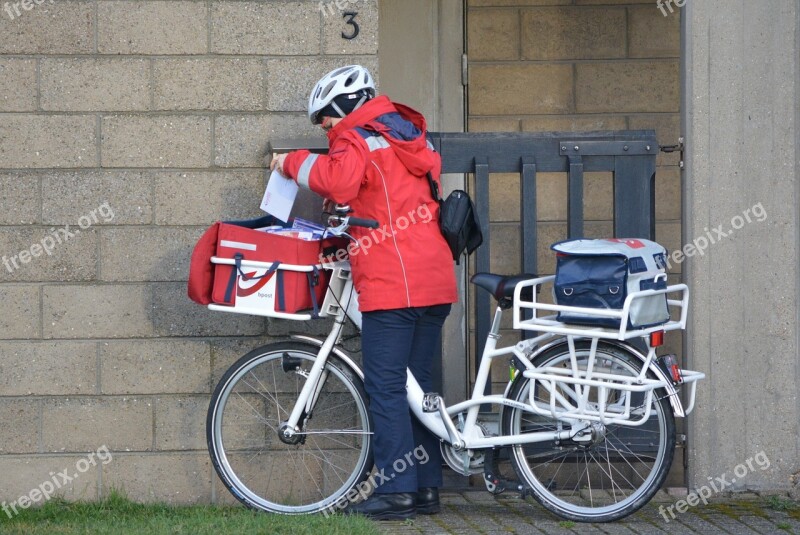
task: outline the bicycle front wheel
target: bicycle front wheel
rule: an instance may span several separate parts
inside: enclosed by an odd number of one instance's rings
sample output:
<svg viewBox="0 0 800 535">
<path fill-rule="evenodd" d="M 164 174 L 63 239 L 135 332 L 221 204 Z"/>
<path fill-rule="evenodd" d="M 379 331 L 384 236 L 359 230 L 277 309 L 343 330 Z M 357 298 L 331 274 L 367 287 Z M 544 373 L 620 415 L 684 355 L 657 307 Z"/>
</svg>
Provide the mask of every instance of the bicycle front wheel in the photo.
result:
<svg viewBox="0 0 800 535">
<path fill-rule="evenodd" d="M 531 487 L 537 500 L 550 511 L 566 519 L 584 522 L 610 522 L 631 514 L 647 503 L 663 484 L 672 463 L 675 444 L 675 429 L 674 414 L 665 391 L 659 389 L 654 392 L 650 416 L 643 425 L 636 427 L 614 424 L 602 425 L 595 423 L 591 430 L 591 437 L 575 435 L 569 439 L 519 445 L 512 447 L 512 462 L 519 478 Z M 505 409 L 502 423 L 504 434 L 571 431 L 570 422 L 538 414 L 515 407 Z M 593 371 L 635 377 L 640 373 L 642 363 L 638 358 L 620 346 L 599 342 Z M 632 419 L 645 415 L 644 394 L 609 389 L 605 395 L 605 407 L 623 407 L 630 401 Z M 570 355 L 565 342 L 544 351 L 531 362 L 537 367 L 559 367 L 571 370 Z M 510 398 L 522 404 L 530 404 L 531 381 L 519 374 L 510 392 Z M 590 341 L 576 341 L 577 367 L 585 372 L 589 358 Z M 551 393 L 536 382 L 533 400 L 538 406 L 548 407 Z M 576 396 L 575 388 L 563 383 L 556 387 L 556 392 L 568 399 Z M 592 387 L 589 400 L 597 406 L 599 402 L 597 389 Z M 574 426 L 584 429 L 585 421 Z"/>
<path fill-rule="evenodd" d="M 222 481 L 235 497 L 249 507 L 275 513 L 290 514 L 314 513 L 332 507 L 355 486 L 366 479 L 372 467 L 371 430 L 362 380 L 342 361 L 333 355 L 329 356 L 324 368 L 322 384 L 312 410 L 301 417 L 299 433 L 290 440 L 282 438 L 279 432 L 282 423 L 287 420 L 317 358 L 318 346 L 297 342 L 268 344 L 245 355 L 226 372 L 217 386 L 210 403 L 207 420 L 207 439 L 212 462 Z"/>
</svg>

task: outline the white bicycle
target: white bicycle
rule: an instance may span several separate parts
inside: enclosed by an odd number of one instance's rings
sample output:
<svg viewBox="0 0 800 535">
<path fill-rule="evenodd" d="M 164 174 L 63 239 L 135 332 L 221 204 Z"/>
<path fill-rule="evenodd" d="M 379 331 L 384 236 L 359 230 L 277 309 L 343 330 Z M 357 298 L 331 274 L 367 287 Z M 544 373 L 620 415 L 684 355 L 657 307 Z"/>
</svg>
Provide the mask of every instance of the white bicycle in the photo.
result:
<svg viewBox="0 0 800 535">
<path fill-rule="evenodd" d="M 450 406 L 437 394 L 423 392 L 410 371 L 407 379 L 408 403 L 415 417 L 440 440 L 444 459 L 453 470 L 464 475 L 483 473 L 488 491 L 498 493 L 512 486 L 533 496 L 546 508 L 565 519 L 590 522 L 614 521 L 631 514 L 647 503 L 662 485 L 671 467 L 676 439 L 675 418 L 688 414 L 694 406 L 696 383 L 703 373 L 680 369 L 671 361 L 655 357 L 665 331 L 685 328 L 689 289 L 683 284 L 630 294 L 622 311 L 579 309 L 537 302 L 540 286 L 552 283 L 553 277 L 509 277 L 478 273 L 471 282 L 493 294 L 498 303 L 470 399 Z M 333 318 L 332 328 L 325 340 L 299 335 L 252 350 L 227 370 L 213 393 L 207 417 L 207 441 L 213 465 L 225 485 L 236 498 L 249 507 L 275 513 L 300 514 L 331 510 L 351 497 L 372 472 L 371 425 L 361 369 L 340 344 L 348 317 L 360 328 L 360 315 L 347 260 L 318 266 L 331 271 L 330 283 L 319 316 Z M 680 294 L 667 302 L 679 318 L 654 328 L 631 330 L 626 328 L 631 301 L 659 293 Z M 561 323 L 548 313 L 566 311 L 620 318 L 620 329 L 578 327 Z M 483 395 L 494 361 L 510 357 L 516 369 L 503 394 Z M 502 315 L 506 310 L 512 310 L 515 329 L 535 332 L 535 337 L 497 349 Z M 308 321 L 311 314 L 287 314 L 239 304 L 235 306 L 208 305 L 213 310 Z M 498 476 L 498 458 L 504 448 L 520 482 L 512 483 Z M 340 213 L 331 218 L 332 232 L 344 236 L 349 225 L 370 226 Z M 494 428 L 480 418 L 481 405 L 499 406 L 499 424 Z M 243 261 L 242 267 L 266 273 L 272 263 Z M 281 265 L 281 270 L 308 271 L 314 267 Z M 642 338 L 647 351 L 641 351 L 628 341 Z M 687 384 L 687 408 L 683 404 L 678 389 Z M 212 262 L 231 265 L 234 261 L 215 257 Z"/>
</svg>

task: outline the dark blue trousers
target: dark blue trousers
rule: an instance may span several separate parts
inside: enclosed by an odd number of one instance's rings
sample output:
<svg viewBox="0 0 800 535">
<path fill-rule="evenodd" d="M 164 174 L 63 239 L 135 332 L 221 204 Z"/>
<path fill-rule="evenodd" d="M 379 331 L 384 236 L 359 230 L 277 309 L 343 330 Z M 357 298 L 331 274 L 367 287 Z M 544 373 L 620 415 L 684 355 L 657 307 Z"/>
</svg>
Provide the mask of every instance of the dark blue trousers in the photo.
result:
<svg viewBox="0 0 800 535">
<path fill-rule="evenodd" d="M 432 361 L 441 337 L 442 326 L 451 308 L 450 304 L 432 306 L 369 312 L 362 314 L 362 351 L 365 387 L 370 399 L 370 412 L 374 426 L 373 451 L 376 469 L 387 479 L 376 477 L 376 493 L 416 492 L 419 488 L 440 487 L 442 483 L 440 441 L 411 416 L 406 397 L 406 368 L 410 369 L 425 393 L 432 390 Z"/>
</svg>

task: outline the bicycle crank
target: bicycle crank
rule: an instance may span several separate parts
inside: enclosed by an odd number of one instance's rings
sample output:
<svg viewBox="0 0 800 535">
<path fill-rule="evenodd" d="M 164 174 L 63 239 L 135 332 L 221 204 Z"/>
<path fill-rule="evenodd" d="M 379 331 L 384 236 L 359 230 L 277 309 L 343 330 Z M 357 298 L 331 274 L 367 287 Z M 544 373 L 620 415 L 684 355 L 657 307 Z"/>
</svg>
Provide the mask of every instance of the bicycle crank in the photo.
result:
<svg viewBox="0 0 800 535">
<path fill-rule="evenodd" d="M 456 472 L 465 476 L 473 475 L 482 473 L 485 459 L 483 449 L 477 450 L 458 449 L 449 444 L 442 442 L 441 447 L 442 456 L 446 463 Z M 490 435 L 487 428 L 481 423 L 476 423 L 477 435 L 482 438 Z M 456 427 L 460 433 L 463 429 L 463 419 Z"/>
</svg>

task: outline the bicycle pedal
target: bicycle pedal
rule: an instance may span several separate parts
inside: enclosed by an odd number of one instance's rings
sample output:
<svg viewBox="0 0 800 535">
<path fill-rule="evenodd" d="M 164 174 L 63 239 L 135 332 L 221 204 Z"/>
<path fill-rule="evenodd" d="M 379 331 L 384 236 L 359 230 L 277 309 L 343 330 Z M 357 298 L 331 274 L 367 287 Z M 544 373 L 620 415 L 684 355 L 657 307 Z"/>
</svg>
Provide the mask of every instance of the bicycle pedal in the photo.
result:
<svg viewBox="0 0 800 535">
<path fill-rule="evenodd" d="M 425 393 L 423 397 L 422 405 L 423 413 L 429 413 L 438 412 L 442 401 L 441 397 L 438 393 L 433 392 L 429 393 Z"/>
</svg>

